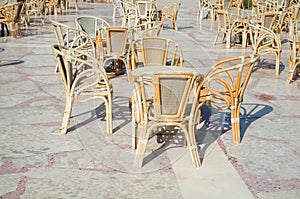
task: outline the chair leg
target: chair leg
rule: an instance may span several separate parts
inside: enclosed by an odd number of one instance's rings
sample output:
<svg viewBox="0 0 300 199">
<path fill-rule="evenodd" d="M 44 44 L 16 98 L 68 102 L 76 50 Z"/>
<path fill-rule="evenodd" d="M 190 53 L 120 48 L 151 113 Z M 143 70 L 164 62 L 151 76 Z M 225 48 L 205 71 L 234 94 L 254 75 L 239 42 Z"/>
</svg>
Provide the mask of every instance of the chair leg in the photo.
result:
<svg viewBox="0 0 300 199">
<path fill-rule="evenodd" d="M 220 31 L 219 33 L 219 30 L 216 36 L 214 42 L 214 46 L 216 44 Z"/>
<path fill-rule="evenodd" d="M 71 116 L 72 108 L 74 101 L 74 97 L 72 96 L 67 96 L 66 99 L 66 104 L 64 113 L 63 118 L 62 124 L 60 130 L 62 134 L 66 134 L 67 132 L 70 116 Z"/>
<path fill-rule="evenodd" d="M 173 28 L 175 31 L 179 31 L 178 30 L 176 19 L 171 20 L 173 21 Z"/>
<path fill-rule="evenodd" d="M 149 134 L 147 130 L 147 126 L 148 126 L 147 122 L 144 122 L 147 124 L 143 124 L 142 127 L 142 134 L 138 141 L 138 144 L 135 158 L 134 162 L 134 166 L 138 167 L 142 167 L 144 157 L 148 140 L 149 136 Z"/>
<path fill-rule="evenodd" d="M 132 131 L 133 129 L 132 134 L 132 149 L 136 149 L 137 148 L 138 138 L 137 140 L 138 129 L 138 125 L 134 122 L 132 122 Z"/>
<path fill-rule="evenodd" d="M 232 139 L 233 143 L 238 144 L 240 143 L 240 109 L 241 103 L 239 103 L 236 108 L 232 109 L 231 112 L 231 117 L 232 133 Z"/>
<path fill-rule="evenodd" d="M 280 70 L 280 54 L 282 53 L 276 53 L 276 63 L 275 68 L 276 76 L 279 76 Z"/>
<path fill-rule="evenodd" d="M 113 129 L 112 120 L 112 97 L 110 96 L 108 96 L 107 102 L 105 102 L 106 111 L 106 115 L 107 131 L 107 135 L 112 135 L 112 127 Z"/>
<path fill-rule="evenodd" d="M 229 31 L 227 35 L 226 33 L 226 48 L 230 48 L 231 46 L 231 32 Z"/>
<path fill-rule="evenodd" d="M 16 38 L 16 34 L 15 23 L 11 23 L 11 27 L 12 37 L 15 38 Z"/>
<path fill-rule="evenodd" d="M 185 136 L 189 150 L 191 157 L 193 166 L 197 168 L 201 166 L 201 163 L 199 155 L 198 148 L 195 137 L 194 129 L 194 125 L 189 125 L 189 129 L 187 129 L 184 127 L 182 127 L 183 130 L 185 134 Z"/>
</svg>

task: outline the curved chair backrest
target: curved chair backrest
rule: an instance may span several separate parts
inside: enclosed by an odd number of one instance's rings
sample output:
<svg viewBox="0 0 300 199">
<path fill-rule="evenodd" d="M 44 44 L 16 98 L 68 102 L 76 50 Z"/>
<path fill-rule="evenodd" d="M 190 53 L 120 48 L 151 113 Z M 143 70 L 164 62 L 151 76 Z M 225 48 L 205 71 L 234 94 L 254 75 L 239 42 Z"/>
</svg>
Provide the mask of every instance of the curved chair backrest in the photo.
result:
<svg viewBox="0 0 300 199">
<path fill-rule="evenodd" d="M 96 96 L 90 95 L 80 98 L 81 94 L 85 92 L 89 92 L 91 88 L 97 87 L 100 82 L 109 90 L 109 81 L 106 73 L 103 67 L 99 61 L 89 54 L 85 52 L 80 50 L 58 45 L 53 45 L 52 50 L 56 57 L 59 68 L 66 92 L 69 95 L 74 95 L 77 100 L 81 102 L 96 98 Z"/>
<path fill-rule="evenodd" d="M 80 29 L 87 33 L 93 39 L 97 38 L 96 37 L 96 32 L 98 28 L 108 27 L 110 26 L 108 22 L 101 18 L 93 16 L 80 16 L 75 19 L 76 26 Z"/>
<path fill-rule="evenodd" d="M 256 55 L 275 54 L 276 58 L 275 71 L 276 76 L 278 76 L 280 72 L 280 60 L 282 49 L 281 41 L 280 38 L 280 34 L 275 33 L 273 30 L 257 24 L 255 25 L 249 24 L 250 28 L 250 35 L 254 35 L 255 36 L 251 37 L 251 41 L 254 51 L 252 52 Z"/>
<path fill-rule="evenodd" d="M 171 3 L 173 4 L 169 4 L 162 8 L 162 20 L 169 19 L 171 19 L 173 23 L 173 29 L 178 30 L 177 25 L 177 18 L 179 9 L 181 5 L 181 3 Z"/>
<path fill-rule="evenodd" d="M 72 27 L 69 26 L 65 24 L 54 21 L 52 21 L 51 24 L 53 28 L 57 40 L 57 44 L 63 46 L 70 47 L 79 50 L 83 50 L 87 51 L 87 50 L 92 54 L 90 55 L 95 56 L 95 47 L 94 43 L 87 33 L 79 29 Z"/>
<path fill-rule="evenodd" d="M 141 39 L 142 57 L 144 66 L 157 65 L 161 65 L 182 66 L 183 64 L 183 59 L 181 46 L 175 41 L 173 40 L 161 37 L 145 37 Z"/>
<path fill-rule="evenodd" d="M 253 69 L 256 65 L 258 60 L 258 56 L 252 56 L 249 55 L 245 56 L 226 59 L 218 62 L 206 72 L 205 76 L 204 81 L 200 84 L 196 93 L 199 97 L 199 99 L 202 105 L 208 105 L 215 108 L 219 110 L 224 110 L 231 109 L 232 136 L 233 143 L 240 143 L 240 111 L 241 105 L 243 101 L 243 96 L 252 73 Z M 197 108 L 196 105 L 192 107 Z"/>
</svg>

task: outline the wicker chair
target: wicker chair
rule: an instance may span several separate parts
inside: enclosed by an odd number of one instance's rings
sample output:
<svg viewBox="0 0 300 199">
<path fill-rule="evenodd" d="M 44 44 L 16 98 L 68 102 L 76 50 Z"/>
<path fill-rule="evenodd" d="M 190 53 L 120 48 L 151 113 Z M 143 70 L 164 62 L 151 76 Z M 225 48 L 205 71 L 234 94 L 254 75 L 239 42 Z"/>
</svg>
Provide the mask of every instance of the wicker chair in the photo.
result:
<svg viewBox="0 0 300 199">
<path fill-rule="evenodd" d="M 231 111 L 232 138 L 233 143 L 240 143 L 241 139 L 240 134 L 240 110 L 243 100 L 244 93 L 246 89 L 249 80 L 252 73 L 253 68 L 258 60 L 258 56 L 248 56 L 239 57 L 226 59 L 218 62 L 206 72 L 203 84 L 199 87 L 197 92 L 200 92 L 200 96 L 199 101 L 200 101 L 199 108 L 200 112 L 203 105 L 207 105 L 222 111 L 230 109 Z"/>
<path fill-rule="evenodd" d="M 175 41 L 173 40 L 161 37 L 143 37 L 141 40 L 141 49 L 142 65 L 146 67 L 149 66 L 153 66 L 157 65 L 164 66 L 168 65 L 173 66 L 182 66 L 183 64 L 183 58 L 181 46 Z M 133 54 L 132 59 L 132 68 L 137 68 L 140 63 L 139 57 L 141 57 L 136 54 Z"/>
<path fill-rule="evenodd" d="M 299 71 L 300 61 L 300 43 L 299 45 L 300 37 L 300 21 L 296 21 L 292 26 L 294 27 L 293 33 L 292 40 L 290 40 L 290 52 L 289 65 L 289 69 L 290 71 L 287 79 L 287 83 L 290 83 L 294 81 L 299 75 L 300 69 Z"/>
<path fill-rule="evenodd" d="M 111 72 L 115 74 L 117 74 L 121 72 L 123 75 L 122 67 L 121 69 L 122 63 L 125 65 L 126 71 L 130 74 L 131 69 L 129 68 L 128 61 L 128 37 L 129 39 L 128 33 L 128 29 L 124 27 L 107 27 L 105 28 L 99 28 L 97 32 L 96 40 L 97 58 L 103 62 L 104 66 L 108 61 L 112 61 L 115 63 L 115 67 L 113 67 Z M 106 41 L 104 44 L 103 39 L 104 41 L 103 33 L 105 33 L 106 37 Z"/>
<path fill-rule="evenodd" d="M 171 72 L 163 72 L 153 73 L 151 86 L 153 93 L 153 101 L 148 99 L 146 93 L 146 87 L 144 86 L 148 84 L 149 75 L 146 75 L 145 80 L 143 75 L 136 78 L 133 83 L 133 104 L 132 108 L 134 129 L 133 136 L 134 138 L 138 138 L 138 140 L 134 139 L 133 144 L 134 149 L 136 145 L 136 141 L 138 143 L 134 165 L 140 167 L 142 166 L 149 135 L 153 131 L 159 127 L 172 126 L 180 127 L 183 131 L 189 148 L 192 161 L 194 167 L 200 167 L 201 163 L 200 160 L 194 132 L 194 125 L 191 121 L 189 113 L 187 104 L 189 99 L 193 94 L 193 88 L 196 78 L 193 72 Z M 137 132 L 140 126 L 141 130 L 141 133 L 138 137 Z"/>
<path fill-rule="evenodd" d="M 85 102 L 91 100 L 100 99 L 104 101 L 105 109 L 105 115 L 107 123 L 107 133 L 108 135 L 112 134 L 112 86 L 109 82 L 107 75 L 100 62 L 93 57 L 86 53 L 82 51 L 70 48 L 64 46 L 54 45 L 52 49 L 57 61 L 65 89 L 66 99 L 66 103 L 61 129 L 61 133 L 66 134 L 67 132 L 70 117 L 72 112 L 72 108 L 75 100 L 78 102 Z"/>
<path fill-rule="evenodd" d="M 137 55 L 139 53 L 141 53 L 141 41 L 143 37 L 156 37 L 160 34 L 163 27 L 163 23 L 160 21 L 151 21 L 153 22 L 149 22 L 141 24 L 134 26 L 129 30 L 130 34 L 130 41 L 129 56 L 130 58 L 133 54 Z"/>
<path fill-rule="evenodd" d="M 210 18 L 213 19 L 214 17 L 213 8 L 210 2 L 210 0 L 198 0 L 198 18 L 199 16 L 201 20 L 202 19 L 209 17 L 207 16 L 210 15 Z"/>
<path fill-rule="evenodd" d="M 177 23 L 177 17 L 179 9 L 181 5 L 181 3 L 171 3 L 173 4 L 169 4 L 162 8 L 162 19 L 163 23 L 166 19 L 168 19 L 172 20 L 173 25 L 173 29 L 177 31 L 178 30 Z"/>
<path fill-rule="evenodd" d="M 135 12 L 136 14 L 135 7 L 135 3 L 132 2 L 134 1 L 124 0 L 122 1 L 121 2 L 121 11 L 123 16 L 122 25 L 124 27 L 130 27 L 136 25 L 136 19 Z"/>
<path fill-rule="evenodd" d="M 12 34 L 13 39 L 14 37 L 15 39 L 17 35 L 16 28 L 17 25 L 19 37 L 20 36 L 22 36 L 21 27 L 21 13 L 23 5 L 22 1 L 18 3 L 10 4 L 2 6 L 0 6 L 0 23 L 4 24 L 5 26 L 9 26 Z M 9 33 L 7 30 L 7 35 L 9 35 Z"/>
<path fill-rule="evenodd" d="M 83 30 L 81 31 L 85 31 L 94 41 L 96 38 L 96 33 L 99 28 L 103 28 L 111 26 L 110 25 L 108 22 L 101 18 L 92 16 L 80 16 L 75 19 L 75 21 L 77 28 Z"/>
<path fill-rule="evenodd" d="M 224 39 L 229 39 L 228 43 L 229 42 L 230 42 L 229 24 L 228 19 L 227 12 L 223 11 L 217 11 L 216 16 L 217 21 L 218 25 L 217 34 L 214 41 L 214 45 L 215 45 L 218 39 L 220 33 L 223 33 L 222 40 L 222 44 L 224 41 Z"/>
<path fill-rule="evenodd" d="M 113 9 L 113 16 L 111 17 L 115 18 L 116 16 L 117 11 L 122 18 L 124 15 L 122 7 L 122 3 L 121 0 L 114 0 L 112 1 Z"/>
<path fill-rule="evenodd" d="M 79 29 L 54 21 L 51 22 L 51 23 L 57 42 L 57 44 L 61 46 L 65 46 L 70 48 L 79 50 L 84 51 L 94 57 L 96 57 L 96 50 L 95 45 L 93 41 L 86 32 L 83 31 Z M 58 66 L 57 64 L 55 71 L 56 72 L 58 72 Z"/>
<path fill-rule="evenodd" d="M 253 54 L 262 56 L 268 54 L 274 54 L 276 58 L 275 68 L 275 72 L 276 76 L 278 76 L 280 72 L 280 61 L 282 49 L 280 37 L 280 35 L 276 33 L 272 30 L 270 29 L 257 24 L 255 25 L 249 24 L 250 26 L 250 35 L 253 36 L 249 39 L 251 39 L 252 46 L 254 50 Z"/>
<path fill-rule="evenodd" d="M 138 25 L 146 22 L 150 22 L 157 18 L 157 9 L 155 3 L 151 1 L 136 1 L 136 7 L 135 11 L 136 21 L 136 25 Z"/>
</svg>

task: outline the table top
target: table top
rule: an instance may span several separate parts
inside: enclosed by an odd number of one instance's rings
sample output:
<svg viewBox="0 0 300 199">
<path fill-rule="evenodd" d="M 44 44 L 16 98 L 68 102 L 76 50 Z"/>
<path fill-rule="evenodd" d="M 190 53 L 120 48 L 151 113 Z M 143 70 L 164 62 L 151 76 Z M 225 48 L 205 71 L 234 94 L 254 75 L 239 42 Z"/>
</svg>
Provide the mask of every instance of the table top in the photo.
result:
<svg viewBox="0 0 300 199">
<path fill-rule="evenodd" d="M 133 70 L 132 72 L 132 76 L 135 77 L 141 76 L 144 75 L 150 75 L 150 76 L 157 72 L 173 72 L 171 71 L 178 72 L 192 72 L 196 76 L 200 75 L 200 73 L 197 69 L 193 68 L 183 67 L 165 66 L 149 66 L 145 67 L 141 67 Z"/>
</svg>

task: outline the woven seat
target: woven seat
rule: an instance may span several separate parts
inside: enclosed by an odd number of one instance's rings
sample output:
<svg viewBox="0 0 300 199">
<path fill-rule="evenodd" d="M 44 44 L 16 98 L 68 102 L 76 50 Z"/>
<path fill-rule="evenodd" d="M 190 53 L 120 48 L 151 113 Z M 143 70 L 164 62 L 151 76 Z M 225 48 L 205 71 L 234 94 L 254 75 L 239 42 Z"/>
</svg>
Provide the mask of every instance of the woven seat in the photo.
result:
<svg viewBox="0 0 300 199">
<path fill-rule="evenodd" d="M 199 109 L 201 112 L 201 106 L 207 105 L 222 111 L 230 109 L 231 111 L 232 138 L 233 143 L 240 143 L 241 139 L 240 134 L 240 111 L 243 100 L 244 93 L 245 91 L 254 67 L 256 65 L 258 58 L 257 56 L 248 56 L 239 57 L 226 59 L 218 62 L 206 72 L 205 77 L 203 83 L 199 88 L 200 95 L 199 99 L 200 103 Z"/>
<path fill-rule="evenodd" d="M 72 108 L 75 100 L 78 102 L 86 102 L 92 100 L 98 99 L 103 100 L 105 108 L 105 115 L 107 126 L 107 133 L 108 135 L 112 134 L 112 86 L 109 82 L 107 75 L 103 67 L 100 62 L 93 57 L 86 53 L 82 51 L 70 48 L 64 46 L 54 45 L 52 49 L 57 61 L 65 89 L 66 99 L 66 103 L 61 129 L 61 133 L 66 134 L 67 132 L 70 117 L 72 112 Z"/>
</svg>

